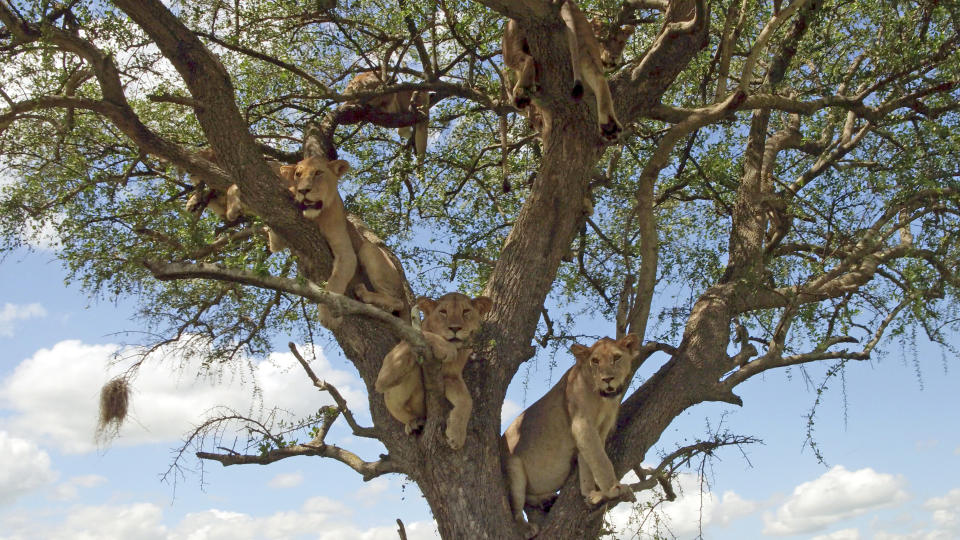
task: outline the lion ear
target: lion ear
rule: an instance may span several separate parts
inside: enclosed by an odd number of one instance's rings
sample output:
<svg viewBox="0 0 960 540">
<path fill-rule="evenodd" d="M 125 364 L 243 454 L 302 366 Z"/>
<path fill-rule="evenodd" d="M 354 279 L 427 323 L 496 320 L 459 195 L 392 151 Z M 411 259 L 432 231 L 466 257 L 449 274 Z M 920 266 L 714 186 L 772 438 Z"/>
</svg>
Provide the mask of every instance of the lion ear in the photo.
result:
<svg viewBox="0 0 960 540">
<path fill-rule="evenodd" d="M 474 308 L 477 309 L 481 316 L 489 312 L 492 308 L 492 301 L 489 297 L 483 296 L 479 296 L 472 299 L 471 303 Z"/>
<path fill-rule="evenodd" d="M 578 363 L 580 362 L 584 362 L 589 359 L 590 355 L 590 348 L 583 346 L 579 344 L 573 344 L 570 348 L 571 353 L 573 354 Z"/>
<path fill-rule="evenodd" d="M 339 178 L 344 174 L 350 169 L 350 165 L 347 161 L 338 159 L 329 162 L 328 166 L 331 171 Z"/>
<path fill-rule="evenodd" d="M 640 339 L 636 334 L 630 333 L 618 340 L 618 345 L 632 353 L 638 352 L 640 343 Z"/>
<path fill-rule="evenodd" d="M 438 302 L 428 297 L 419 297 L 416 301 L 416 305 L 425 315 L 429 315 L 437 306 Z"/>
</svg>

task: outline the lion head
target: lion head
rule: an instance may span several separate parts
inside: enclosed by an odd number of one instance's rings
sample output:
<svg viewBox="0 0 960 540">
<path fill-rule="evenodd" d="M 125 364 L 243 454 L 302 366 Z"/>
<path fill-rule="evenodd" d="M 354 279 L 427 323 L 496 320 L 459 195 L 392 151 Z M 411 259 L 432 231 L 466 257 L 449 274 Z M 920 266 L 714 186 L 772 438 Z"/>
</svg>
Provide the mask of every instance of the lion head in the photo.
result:
<svg viewBox="0 0 960 540">
<path fill-rule="evenodd" d="M 598 393 L 605 397 L 617 397 L 622 395 L 631 372 L 632 362 L 638 352 L 639 346 L 639 338 L 633 334 L 629 334 L 618 340 L 613 340 L 609 338 L 602 338 L 589 348 L 575 343 L 570 349 L 581 368 L 581 372 L 588 375 Z"/>
<path fill-rule="evenodd" d="M 294 197 L 305 217 L 310 218 L 315 218 L 319 216 L 325 204 L 329 205 L 334 199 L 339 199 L 337 188 L 338 180 L 349 168 L 349 163 L 343 160 L 328 160 L 320 156 L 313 156 L 300 161 L 293 170 L 293 177 L 289 180 Z"/>
<path fill-rule="evenodd" d="M 417 301 L 417 306 L 424 314 L 424 319 L 421 326 L 422 330 L 439 335 L 444 339 L 459 348 L 471 338 L 475 331 L 479 329 L 481 317 L 491 310 L 492 300 L 484 295 L 472 299 L 464 294 L 453 292 L 444 295 L 436 300 L 421 296 Z"/>
</svg>

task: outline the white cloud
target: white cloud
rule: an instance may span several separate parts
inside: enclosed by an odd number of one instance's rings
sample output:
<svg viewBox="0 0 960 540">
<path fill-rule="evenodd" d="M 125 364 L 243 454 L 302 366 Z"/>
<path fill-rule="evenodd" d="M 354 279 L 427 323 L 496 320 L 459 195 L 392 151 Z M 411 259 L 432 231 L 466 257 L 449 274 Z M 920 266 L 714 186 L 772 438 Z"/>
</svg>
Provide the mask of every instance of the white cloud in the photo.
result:
<svg viewBox="0 0 960 540">
<path fill-rule="evenodd" d="M 621 504 L 617 506 L 608 514 L 607 519 L 615 533 L 614 538 L 629 537 L 640 532 L 642 537 L 653 537 L 658 527 L 666 530 L 680 540 L 698 538 L 702 527 L 705 533 L 709 527 L 721 527 L 758 510 L 760 506 L 757 502 L 745 500 L 733 491 L 726 491 L 718 497 L 708 491 L 707 485 L 702 485 L 698 476 L 691 474 L 681 474 L 672 482 L 679 498 L 672 502 L 665 502 L 657 508 L 655 515 L 648 515 L 648 505 L 660 499 L 650 490 L 638 494 L 636 505 Z M 634 482 L 638 480 L 635 474 L 631 472 L 624 478 L 623 482 Z"/>
<path fill-rule="evenodd" d="M 503 431 L 515 417 L 519 415 L 522 410 L 519 404 L 508 398 L 503 401 L 501 412 L 501 431 Z"/>
<path fill-rule="evenodd" d="M 363 506 L 373 506 L 377 502 L 381 495 L 389 489 L 390 485 L 390 479 L 383 477 L 378 477 L 368 482 L 355 492 L 354 496 Z"/>
<path fill-rule="evenodd" d="M 850 528 L 842 529 L 828 534 L 812 537 L 811 540 L 860 540 L 861 536 L 858 529 Z"/>
<path fill-rule="evenodd" d="M 60 523 L 54 523 L 48 514 L 42 519 L 21 518 L 12 516 L 0 517 L 0 526 L 9 540 L 25 540 L 35 538 L 67 538 L 85 540 L 142 539 L 153 540 L 245 540 L 306 538 L 324 540 L 340 540 L 345 538 L 365 540 L 396 540 L 396 525 L 368 528 L 359 528 L 349 521 L 354 515 L 351 509 L 338 501 L 323 497 L 315 497 L 305 501 L 299 509 L 274 513 L 266 516 L 258 517 L 242 513 L 213 509 L 188 514 L 178 523 L 169 527 L 164 524 L 163 507 L 149 503 L 142 503 L 112 506 L 80 506 L 71 508 L 69 513 Z M 431 540 L 439 538 L 434 522 L 414 522 L 405 526 L 408 538 L 412 540 Z"/>
<path fill-rule="evenodd" d="M 0 311 L 0 336 L 9 337 L 14 337 L 13 326 L 14 321 L 35 318 L 44 318 L 48 313 L 40 303 L 34 303 L 23 305 L 5 303 Z"/>
<path fill-rule="evenodd" d="M 51 498 L 64 501 L 76 499 L 79 493 L 79 488 L 91 488 L 107 483 L 107 478 L 94 474 L 73 477 L 66 481 L 56 486 L 53 491 Z"/>
<path fill-rule="evenodd" d="M 931 498 L 924 503 L 924 507 L 932 511 L 932 516 L 934 521 L 938 528 L 948 530 L 960 534 L 960 488 L 955 488 L 942 497 Z"/>
<path fill-rule="evenodd" d="M 123 365 L 110 366 L 110 361 L 118 351 L 121 357 L 131 356 L 135 349 L 122 349 L 114 344 L 92 345 L 71 340 L 59 342 L 50 349 L 42 349 L 18 365 L 12 374 L 0 383 L 0 405 L 15 413 L 0 420 L 0 425 L 14 433 L 48 442 L 67 452 L 85 452 L 95 449 L 93 437 L 96 421 L 100 388 L 113 375 L 122 371 Z M 133 384 L 129 417 L 114 444 L 135 444 L 176 441 L 194 426 L 202 421 L 213 406 L 224 405 L 246 414 L 253 406 L 251 385 L 227 373 L 221 378 L 194 380 L 194 374 L 200 371 L 199 360 L 185 362 L 183 371 L 179 370 L 182 358 L 168 350 L 162 350 L 143 363 Z M 305 416 L 332 402 L 328 395 L 316 390 L 291 353 L 273 353 L 267 359 L 254 364 L 253 373 L 260 386 L 265 407 L 279 407 L 298 416 Z M 365 387 L 357 376 L 346 371 L 334 369 L 321 353 L 311 365 L 314 371 L 335 386 L 361 418 L 367 414 Z"/>
<path fill-rule="evenodd" d="M 33 490 L 53 482 L 57 475 L 50 467 L 51 461 L 48 454 L 31 441 L 15 437 L 4 431 L 0 430 L 0 463 L 4 464 L 0 469 L 0 504 L 8 503 Z"/>
<path fill-rule="evenodd" d="M 283 489 L 295 487 L 299 485 L 303 482 L 303 475 L 299 472 L 294 473 L 285 473 L 276 475 L 275 477 L 268 482 L 268 486 L 275 489 Z"/>
<path fill-rule="evenodd" d="M 868 468 L 850 472 L 839 464 L 815 480 L 798 485 L 792 495 L 773 515 L 764 515 L 765 526 L 763 533 L 773 535 L 786 535 L 813 532 L 876 508 L 904 501 L 908 497 L 903 488 L 905 482 L 902 476 L 880 473 Z"/>
</svg>

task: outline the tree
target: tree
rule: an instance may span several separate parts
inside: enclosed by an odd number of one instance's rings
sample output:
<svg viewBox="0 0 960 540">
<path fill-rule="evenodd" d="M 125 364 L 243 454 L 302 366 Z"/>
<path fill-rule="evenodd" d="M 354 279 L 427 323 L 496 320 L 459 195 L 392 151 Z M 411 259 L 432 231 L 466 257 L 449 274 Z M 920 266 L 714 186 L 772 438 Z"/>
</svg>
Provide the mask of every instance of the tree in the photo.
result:
<svg viewBox="0 0 960 540">
<path fill-rule="evenodd" d="M 332 335 L 368 386 L 373 426 L 360 426 L 336 391 L 303 367 L 338 403 L 305 420 L 281 425 L 227 415 L 210 420 L 211 442 L 224 422 L 235 420 L 251 433 L 254 450 L 225 453 L 210 443 L 198 456 L 226 464 L 267 463 L 298 454 L 338 459 L 368 479 L 387 473 L 404 473 L 422 489 L 444 538 L 516 538 L 503 487 L 498 450 L 500 409 L 509 383 L 540 346 L 556 350 L 577 340 L 576 310 L 611 320 L 610 335 L 638 334 L 644 342 L 642 359 L 664 352 L 663 367 L 626 397 L 607 450 L 619 474 L 636 469 L 674 417 L 700 402 L 721 401 L 742 405 L 736 385 L 768 370 L 826 361 L 837 374 L 847 362 L 867 359 L 885 336 L 923 333 L 945 346 L 944 333 L 957 328 L 960 143 L 956 130 L 960 105 L 960 6 L 928 0 L 889 2 L 645 0 L 580 2 L 614 54 L 627 24 L 637 26 L 609 80 L 618 117 L 627 130 L 615 146 L 598 137 L 592 98 L 572 102 L 569 57 L 557 4 L 540 0 L 298 2 L 289 0 L 163 2 L 152 0 L 103 2 L 2 0 L 0 6 L 0 54 L 3 60 L 0 132 L 3 165 L 22 179 L 3 190 L 1 219 L 4 250 L 19 247 L 31 223 L 54 226 L 62 244 L 57 255 L 93 295 L 138 295 L 158 345 L 175 342 L 217 367 L 269 350 L 271 337 L 288 332 L 313 342 L 318 302 L 345 318 Z M 494 305 L 465 376 L 475 402 L 465 449 L 451 451 L 441 435 L 446 406 L 434 384 L 429 386 L 430 414 L 422 436 L 408 437 L 371 388 L 383 356 L 401 337 L 419 343 L 411 327 L 374 308 L 322 290 L 332 257 L 315 226 L 301 216 L 273 175 L 264 156 L 288 163 L 319 151 L 337 151 L 355 166 L 344 192 L 347 206 L 395 251 L 420 295 L 449 282 L 462 291 L 490 295 Z M 533 133 L 506 98 L 498 45 L 505 16 L 517 19 L 540 66 L 542 134 Z M 364 98 L 413 88 L 431 92 L 430 147 L 424 164 L 417 165 L 408 144 L 382 128 L 415 125 L 422 113 L 385 114 L 361 103 Z M 545 519 L 543 538 L 582 538 L 599 534 L 603 514 L 585 506 L 572 477 Z M 183 205 L 194 190 L 187 175 L 219 190 L 238 184 L 248 215 L 234 223 L 189 214 Z M 379 439 L 388 452 L 373 462 L 322 440 L 340 414 L 358 436 Z M 637 488 L 666 484 L 675 461 L 742 439 L 720 437 L 675 452 Z M 349 77 L 372 68 L 391 80 L 379 92 L 343 96 Z M 263 223 L 287 240 L 292 253 L 268 254 Z M 290 443 L 291 430 L 310 432 L 311 443 Z M 218 166 L 196 153 L 203 145 L 215 150 Z M 437 375 L 425 349 L 428 379 Z"/>
</svg>

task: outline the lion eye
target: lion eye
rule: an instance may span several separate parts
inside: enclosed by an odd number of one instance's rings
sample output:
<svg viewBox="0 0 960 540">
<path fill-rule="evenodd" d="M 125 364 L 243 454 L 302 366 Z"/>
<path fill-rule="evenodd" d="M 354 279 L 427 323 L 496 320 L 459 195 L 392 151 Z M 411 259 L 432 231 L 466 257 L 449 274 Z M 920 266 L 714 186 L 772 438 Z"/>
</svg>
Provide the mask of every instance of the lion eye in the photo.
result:
<svg viewBox="0 0 960 540">
<path fill-rule="evenodd" d="M 595 358 L 591 358 L 591 364 L 595 366 L 599 365 L 599 359 L 594 357 Z"/>
<path fill-rule="evenodd" d="M 472 310 L 470 309 L 465 309 L 463 312 L 464 315 L 466 315 L 472 312 Z"/>
<path fill-rule="evenodd" d="M 614 363 L 618 362 L 621 358 L 621 354 L 617 354 L 613 356 L 613 361 Z"/>
<path fill-rule="evenodd" d="M 442 315 L 446 316 L 447 314 L 447 310 L 445 309 L 440 309 L 439 312 Z"/>
</svg>

